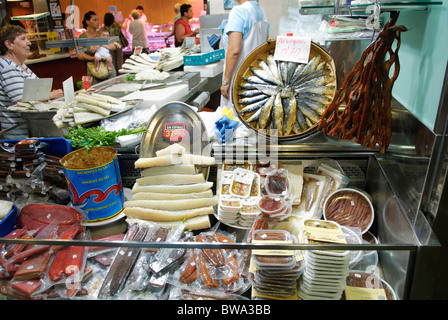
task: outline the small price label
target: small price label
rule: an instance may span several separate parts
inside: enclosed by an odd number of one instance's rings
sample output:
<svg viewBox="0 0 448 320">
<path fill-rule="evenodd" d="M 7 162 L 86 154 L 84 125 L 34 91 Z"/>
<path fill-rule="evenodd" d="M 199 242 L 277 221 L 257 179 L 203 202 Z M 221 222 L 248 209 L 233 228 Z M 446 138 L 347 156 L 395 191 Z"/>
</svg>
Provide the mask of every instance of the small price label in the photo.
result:
<svg viewBox="0 0 448 320">
<path fill-rule="evenodd" d="M 138 55 L 142 52 L 143 48 L 140 46 L 136 46 L 138 47 L 135 47 L 134 51 L 134 55 Z"/>
<path fill-rule="evenodd" d="M 311 38 L 309 37 L 278 36 L 277 38 L 274 57 L 275 60 L 302 63 L 308 63 L 309 59 L 311 44 Z"/>
<path fill-rule="evenodd" d="M 93 80 L 91 76 L 83 76 L 82 79 L 82 88 L 86 90 L 90 89 L 90 88 L 92 85 L 92 80 Z"/>
<path fill-rule="evenodd" d="M 182 123 L 166 123 L 168 124 L 164 124 L 163 131 L 163 137 L 173 142 L 177 142 L 181 139 L 186 136 L 186 125 Z"/>
<path fill-rule="evenodd" d="M 358 287 L 346 286 L 345 291 L 346 299 L 349 300 L 387 300 L 387 298 L 385 290 L 381 288 L 368 288 Z"/>
<path fill-rule="evenodd" d="M 321 228 L 317 227 L 305 226 L 304 229 L 304 236 L 311 240 L 334 243 L 345 244 L 346 244 L 346 239 L 344 234 L 341 229 L 333 229 Z"/>
</svg>

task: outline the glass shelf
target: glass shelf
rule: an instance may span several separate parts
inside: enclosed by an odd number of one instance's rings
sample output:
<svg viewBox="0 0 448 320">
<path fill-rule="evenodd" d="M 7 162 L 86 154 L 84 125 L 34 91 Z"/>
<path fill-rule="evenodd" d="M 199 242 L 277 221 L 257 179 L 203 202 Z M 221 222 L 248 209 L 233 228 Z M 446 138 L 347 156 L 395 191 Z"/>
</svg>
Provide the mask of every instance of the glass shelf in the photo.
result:
<svg viewBox="0 0 448 320">
<path fill-rule="evenodd" d="M 411 1 L 381 2 L 383 1 L 347 5 L 345 4 L 341 4 L 336 1 L 303 1 L 301 4 L 300 13 L 305 15 L 318 14 L 342 14 L 363 13 L 368 14 L 373 11 L 373 7 L 377 2 L 380 6 L 382 12 L 395 11 L 427 11 L 430 6 L 442 5 L 442 1 Z"/>
<path fill-rule="evenodd" d="M 87 47 L 93 45 L 105 45 L 110 44 L 119 40 L 118 36 L 114 36 L 116 37 L 98 38 L 88 38 L 76 39 L 76 45 L 74 40 L 73 39 L 69 40 L 53 41 L 47 41 L 46 43 L 46 47 L 49 48 L 75 47 L 79 46 L 83 47 Z"/>
</svg>

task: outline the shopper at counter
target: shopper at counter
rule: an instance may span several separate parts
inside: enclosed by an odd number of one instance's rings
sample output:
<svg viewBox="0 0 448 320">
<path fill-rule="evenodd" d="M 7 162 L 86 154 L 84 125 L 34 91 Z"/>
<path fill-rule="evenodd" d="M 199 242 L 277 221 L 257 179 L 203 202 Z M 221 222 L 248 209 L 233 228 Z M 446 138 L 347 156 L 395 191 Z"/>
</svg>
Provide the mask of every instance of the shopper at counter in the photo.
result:
<svg viewBox="0 0 448 320">
<path fill-rule="evenodd" d="M 180 3 L 176 3 L 174 6 L 174 10 L 175 16 L 172 31 L 169 35 L 165 36 L 165 40 L 166 40 L 171 37 L 175 35 L 175 26 L 177 21 L 181 18 L 180 11 L 181 4 Z"/>
<path fill-rule="evenodd" d="M 193 18 L 192 6 L 188 4 L 183 4 L 180 8 L 180 13 L 181 17 L 176 23 L 174 27 L 175 35 L 175 46 L 178 47 L 182 45 L 185 38 L 190 37 L 195 37 L 199 32 L 198 28 L 192 32 L 190 25 L 188 24 L 189 20 Z"/>
<path fill-rule="evenodd" d="M 140 17 L 136 18 L 142 21 L 144 25 L 147 23 L 148 23 L 147 17 L 143 11 L 144 11 L 144 8 L 140 5 L 138 6 L 137 6 L 135 10 L 137 10 L 139 12 L 139 16 Z"/>
<path fill-rule="evenodd" d="M 84 14 L 82 25 L 87 30 L 78 37 L 81 38 L 95 38 L 100 37 L 98 32 L 99 24 L 99 20 L 97 15 L 94 11 L 90 11 Z M 94 56 L 100 45 L 93 45 L 88 47 L 87 47 L 85 51 L 78 54 L 78 59 L 87 62 L 94 62 Z M 122 46 L 117 42 L 116 42 L 103 46 L 110 50 L 114 51 Z M 106 79 L 99 79 L 92 75 L 91 70 L 86 67 L 88 76 L 92 76 L 92 84 L 95 84 Z M 114 64 L 112 64 L 112 69 L 108 77 L 108 78 L 115 77 L 117 74 Z"/>
<path fill-rule="evenodd" d="M 123 62 L 123 48 L 128 46 L 128 42 L 122 31 L 122 27 L 119 23 L 115 22 L 115 16 L 109 12 L 104 15 L 104 27 L 109 31 L 109 35 L 113 37 L 118 36 L 120 40 L 116 41 L 120 44 L 120 48 L 118 48 L 114 51 L 111 52 L 113 56 L 113 62 L 114 60 L 116 70 L 121 69 Z"/>
<path fill-rule="evenodd" d="M 256 48 L 263 43 L 267 41 L 269 32 L 269 25 L 265 13 L 256 0 L 235 0 L 242 5 L 234 6 L 229 14 L 228 22 L 224 29 L 224 34 L 222 43 L 226 53 L 225 63 L 223 75 L 223 80 L 221 88 L 221 106 L 233 107 L 230 97 L 231 82 L 234 74 L 237 70 L 245 57 Z"/>
<path fill-rule="evenodd" d="M 14 25 L 6 25 L 0 29 L 0 114 L 1 130 L 5 130 L 23 122 L 20 113 L 6 110 L 8 107 L 22 100 L 25 79 L 34 79 L 39 78 L 24 63 L 30 54 L 30 48 L 31 44 L 27 37 L 26 31 L 21 27 Z M 28 137 L 26 126 L 20 126 L 4 134 L 2 138 L 12 139 Z M 63 90 L 53 90 L 50 94 L 50 99 L 55 99 L 63 96 Z"/>
<path fill-rule="evenodd" d="M 141 47 L 143 48 L 142 52 L 150 53 L 149 52 L 148 46 L 148 41 L 145 29 L 143 22 L 139 19 L 140 13 L 136 10 L 132 10 L 131 15 L 134 20 L 129 24 L 129 32 L 131 33 L 132 37 L 132 47 L 134 51 L 136 47 Z"/>
</svg>

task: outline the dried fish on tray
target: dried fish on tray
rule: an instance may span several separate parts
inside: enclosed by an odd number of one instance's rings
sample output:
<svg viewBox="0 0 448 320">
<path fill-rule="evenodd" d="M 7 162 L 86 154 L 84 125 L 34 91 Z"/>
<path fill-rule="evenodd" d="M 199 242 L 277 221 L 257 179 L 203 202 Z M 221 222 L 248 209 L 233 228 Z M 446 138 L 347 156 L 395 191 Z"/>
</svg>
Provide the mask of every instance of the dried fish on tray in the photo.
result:
<svg viewBox="0 0 448 320">
<path fill-rule="evenodd" d="M 27 102 L 18 102 L 11 106 L 7 108 L 9 110 L 7 111 L 28 112 L 39 112 L 56 111 L 63 107 L 65 105 L 64 101 L 48 101 L 44 102 L 40 101 L 29 101 Z"/>
<path fill-rule="evenodd" d="M 143 100 L 137 100 L 123 101 L 110 96 L 97 93 L 78 93 L 75 97 L 73 102 L 57 110 L 56 114 L 54 115 L 52 119 L 54 123 L 59 129 L 67 127 L 73 127 L 78 125 L 82 125 L 101 120 L 108 117 L 128 110 L 142 101 Z"/>
<path fill-rule="evenodd" d="M 305 136 L 315 131 L 322 115 L 333 99 L 336 89 L 335 69 L 333 61 L 326 51 L 312 42 L 311 46 L 310 59 L 306 64 L 274 60 L 275 41 L 271 41 L 255 49 L 243 62 L 235 75 L 233 91 L 233 102 L 240 117 L 246 125 L 260 132 L 277 136 L 281 139 L 292 139 Z"/>
<path fill-rule="evenodd" d="M 118 73 L 140 73 L 145 72 L 149 69 L 159 70 L 164 72 L 172 70 L 178 67 L 183 65 L 183 56 L 190 53 L 192 49 L 181 47 L 175 48 L 165 48 L 151 54 L 142 53 L 138 54 L 134 54 L 130 56 L 122 66 Z"/>
</svg>

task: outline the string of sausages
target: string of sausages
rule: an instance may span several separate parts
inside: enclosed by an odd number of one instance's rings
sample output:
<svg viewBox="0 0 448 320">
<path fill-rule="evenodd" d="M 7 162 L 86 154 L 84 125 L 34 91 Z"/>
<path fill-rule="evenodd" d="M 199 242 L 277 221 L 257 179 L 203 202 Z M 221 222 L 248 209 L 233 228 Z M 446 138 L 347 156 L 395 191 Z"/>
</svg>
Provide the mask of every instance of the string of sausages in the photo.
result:
<svg viewBox="0 0 448 320">
<path fill-rule="evenodd" d="M 376 38 L 367 48 L 336 94 L 333 100 L 322 116 L 318 129 L 327 135 L 334 136 L 346 140 L 353 141 L 365 147 L 373 148 L 378 144 L 380 153 L 385 153 L 389 146 L 392 134 L 391 126 L 392 122 L 391 102 L 393 85 L 398 76 L 400 69 L 398 54 L 401 42 L 401 32 L 408 30 L 402 26 L 395 26 L 399 13 L 394 11 L 390 13 L 390 18 Z M 394 67 L 392 77 L 388 72 Z M 396 41 L 395 51 L 392 47 Z"/>
</svg>

